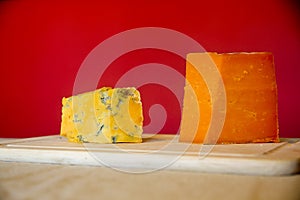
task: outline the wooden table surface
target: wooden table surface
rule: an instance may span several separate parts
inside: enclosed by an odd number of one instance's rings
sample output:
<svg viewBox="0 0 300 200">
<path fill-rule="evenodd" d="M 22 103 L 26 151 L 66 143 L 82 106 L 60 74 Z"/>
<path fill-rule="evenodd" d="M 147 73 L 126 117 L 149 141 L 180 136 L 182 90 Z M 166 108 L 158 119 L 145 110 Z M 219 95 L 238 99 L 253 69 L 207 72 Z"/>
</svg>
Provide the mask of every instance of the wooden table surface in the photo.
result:
<svg viewBox="0 0 300 200">
<path fill-rule="evenodd" d="M 57 136 L 20 140 L 0 140 L 0 199 L 16 200 L 21 199 L 123 199 L 198 199 L 233 199 L 254 200 L 259 199 L 300 200 L 300 174 L 287 174 L 299 169 L 299 139 L 288 143 L 284 141 L 280 144 L 252 145 L 216 146 L 207 157 L 204 163 L 195 157 L 194 152 L 199 152 L 199 146 L 192 144 L 179 161 L 169 167 L 146 173 L 127 173 L 99 165 L 92 166 L 91 158 L 84 154 L 87 150 L 77 144 L 67 143 L 64 139 Z M 165 143 L 166 136 L 158 136 L 153 139 L 146 141 L 137 148 L 133 145 L 125 145 L 126 150 L 141 155 L 145 150 L 150 150 L 155 146 Z M 128 154 L 121 154 L 112 150 L 110 145 L 98 145 L 92 150 L 111 153 L 115 159 L 123 158 L 118 156 Z M 286 174 L 270 173 L 270 170 L 277 170 L 272 163 L 282 165 L 282 161 L 292 164 Z M 169 150 L 161 153 L 168 155 L 179 148 L 176 140 Z M 253 172 L 248 174 L 244 167 L 248 164 L 254 163 L 255 159 L 257 164 L 247 168 Z M 269 169 L 264 172 L 257 172 L 264 166 Z M 206 166 L 199 170 L 194 167 Z M 234 170 L 239 170 L 237 175 Z"/>
<path fill-rule="evenodd" d="M 12 162 L 0 162 L 0 199 L 10 200 L 27 199 L 93 199 L 128 199 L 132 200 L 139 199 L 198 199 L 230 199 L 257 200 L 262 199 L 283 200 L 299 200 L 300 194 L 300 175 L 284 176 L 254 176 L 191 172 L 165 170 L 161 170 L 150 173 L 138 174 L 126 173 L 103 167 L 62 165 Z"/>
</svg>

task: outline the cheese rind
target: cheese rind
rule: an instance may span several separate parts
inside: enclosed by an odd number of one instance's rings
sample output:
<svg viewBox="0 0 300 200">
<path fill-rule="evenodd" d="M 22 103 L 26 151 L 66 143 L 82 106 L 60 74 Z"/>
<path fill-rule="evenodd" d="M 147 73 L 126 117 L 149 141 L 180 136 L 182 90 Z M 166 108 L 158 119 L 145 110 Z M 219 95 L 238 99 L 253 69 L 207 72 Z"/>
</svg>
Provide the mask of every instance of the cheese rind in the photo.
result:
<svg viewBox="0 0 300 200">
<path fill-rule="evenodd" d="M 62 118 L 60 135 L 67 137 L 69 141 L 81 143 L 83 142 L 102 143 L 134 142 L 142 142 L 143 122 L 142 105 L 139 92 L 134 88 L 117 88 L 103 87 L 103 88 L 93 91 L 62 99 Z"/>
<path fill-rule="evenodd" d="M 277 91 L 275 71 L 273 57 L 272 53 L 262 52 L 257 53 L 229 53 L 225 54 L 209 53 L 192 53 L 187 55 L 186 74 L 186 82 L 180 134 L 180 141 L 184 142 L 205 143 L 203 142 L 211 143 L 210 138 L 218 137 L 216 143 L 239 143 L 262 142 L 279 142 L 279 137 L 277 103 Z M 226 102 L 225 119 L 223 127 L 219 135 L 216 133 L 211 133 L 217 135 L 207 135 L 212 118 L 212 102 L 211 95 L 206 83 L 195 65 L 203 65 L 202 66 L 209 65 L 208 60 L 214 63 L 220 74 L 225 88 Z M 199 109 L 198 113 L 194 110 L 198 110 L 195 106 L 191 107 L 191 101 L 196 101 Z M 196 122 L 192 119 L 196 119 L 200 119 Z M 194 92 L 196 97 L 191 94 Z"/>
</svg>

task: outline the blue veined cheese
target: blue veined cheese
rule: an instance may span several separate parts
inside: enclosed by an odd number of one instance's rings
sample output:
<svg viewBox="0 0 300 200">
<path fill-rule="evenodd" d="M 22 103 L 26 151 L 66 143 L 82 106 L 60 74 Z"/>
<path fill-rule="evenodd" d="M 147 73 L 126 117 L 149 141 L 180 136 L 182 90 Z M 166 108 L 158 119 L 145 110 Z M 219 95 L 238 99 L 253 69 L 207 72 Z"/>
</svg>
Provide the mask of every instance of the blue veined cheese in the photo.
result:
<svg viewBox="0 0 300 200">
<path fill-rule="evenodd" d="M 83 142 L 102 143 L 135 142 L 142 142 L 143 122 L 142 104 L 141 102 L 140 93 L 134 87 L 124 88 L 116 88 L 104 87 L 97 90 L 62 99 L 62 118 L 60 135 L 67 137 L 69 141 L 81 143 Z"/>
</svg>

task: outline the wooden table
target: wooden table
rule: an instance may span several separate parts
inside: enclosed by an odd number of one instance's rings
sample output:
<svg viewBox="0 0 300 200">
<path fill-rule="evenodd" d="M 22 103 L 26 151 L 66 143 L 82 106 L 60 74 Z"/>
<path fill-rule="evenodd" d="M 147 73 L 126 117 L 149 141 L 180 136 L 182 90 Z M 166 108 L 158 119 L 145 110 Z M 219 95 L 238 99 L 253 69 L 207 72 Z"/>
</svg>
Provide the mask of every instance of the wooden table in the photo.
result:
<svg viewBox="0 0 300 200">
<path fill-rule="evenodd" d="M 163 170 L 144 174 L 132 174 L 116 171 L 109 168 L 101 167 L 60 165 L 52 164 L 22 163 L 10 162 L 0 162 L 0 199 L 50 199 L 128 199 L 132 200 L 137 199 L 198 199 L 230 199 L 257 200 L 262 199 L 283 200 L 299 200 L 300 194 L 300 175 L 284 176 L 253 176 L 226 174 L 206 173 Z"/>
<path fill-rule="evenodd" d="M 75 157 L 69 157 L 74 163 L 54 162 L 42 162 L 46 160 L 41 158 L 41 161 L 29 160 L 25 158 L 35 159 L 34 155 L 23 154 L 23 159 L 20 157 L 22 154 L 16 156 L 15 153 L 26 149 L 24 142 L 33 146 L 37 144 L 37 140 L 33 141 L 6 141 L 2 142 L 2 150 L 0 147 L 0 182 L 0 199 L 81 199 L 85 198 L 90 199 L 198 199 L 295 199 L 300 200 L 300 174 L 280 175 L 274 175 L 268 174 L 262 175 L 252 174 L 238 173 L 231 173 L 234 171 L 216 172 L 206 170 L 206 173 L 192 168 L 185 170 L 182 168 L 170 167 L 150 172 L 136 173 L 129 173 L 117 170 L 101 165 L 88 165 L 77 163 Z M 237 157 L 220 146 L 215 149 L 213 157 L 218 158 L 222 157 L 221 152 L 225 153 L 229 157 Z M 34 154 L 40 152 L 49 151 L 49 146 L 46 141 L 43 148 L 35 146 L 31 152 Z M 69 150 L 63 149 L 55 150 L 58 154 L 67 151 L 74 151 L 74 147 L 72 143 Z M 189 156 L 196 148 L 191 146 L 186 155 L 181 157 Z M 11 161 L 7 160 L 7 156 L 1 156 L 1 152 L 10 153 Z M 268 149 L 269 154 L 279 149 L 275 148 Z M 240 159 L 249 160 L 249 155 Z M 294 152 L 298 153 L 298 148 L 292 148 Z M 247 154 L 251 146 L 248 150 L 242 152 Z M 10 146 L 7 144 L 15 144 Z M 17 161 L 17 158 L 22 160 Z M 24 151 L 27 153 L 31 151 Z M 77 159 L 82 162 L 80 158 Z"/>
</svg>

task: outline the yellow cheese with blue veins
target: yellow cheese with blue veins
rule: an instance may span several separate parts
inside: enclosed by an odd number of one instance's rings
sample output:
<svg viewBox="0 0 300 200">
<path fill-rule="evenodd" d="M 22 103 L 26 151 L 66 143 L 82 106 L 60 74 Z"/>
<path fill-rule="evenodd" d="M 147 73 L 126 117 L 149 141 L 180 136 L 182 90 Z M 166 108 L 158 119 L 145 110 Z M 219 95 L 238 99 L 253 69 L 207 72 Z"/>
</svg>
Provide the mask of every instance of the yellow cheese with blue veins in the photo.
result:
<svg viewBox="0 0 300 200">
<path fill-rule="evenodd" d="M 142 106 L 140 94 L 134 87 L 126 88 L 116 88 L 104 87 L 97 90 L 62 99 L 62 118 L 60 135 L 67 137 L 69 141 L 74 142 L 82 143 L 82 142 L 103 143 L 134 142 L 142 142 L 143 122 Z"/>
</svg>

